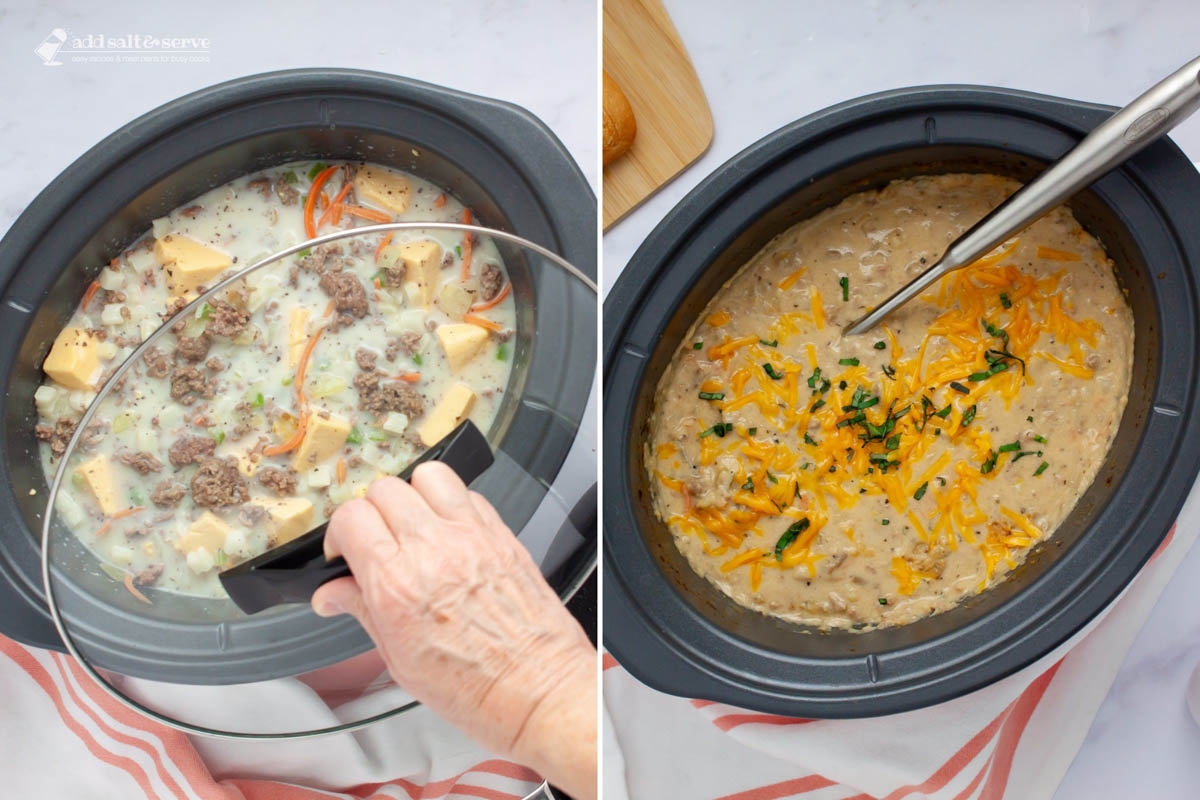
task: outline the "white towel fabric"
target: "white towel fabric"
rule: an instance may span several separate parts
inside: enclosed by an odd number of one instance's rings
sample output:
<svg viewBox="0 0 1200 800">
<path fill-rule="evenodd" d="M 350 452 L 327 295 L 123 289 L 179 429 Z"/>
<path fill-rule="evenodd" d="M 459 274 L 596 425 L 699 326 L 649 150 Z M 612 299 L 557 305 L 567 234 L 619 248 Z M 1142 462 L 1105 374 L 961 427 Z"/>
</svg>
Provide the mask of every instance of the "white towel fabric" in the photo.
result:
<svg viewBox="0 0 1200 800">
<path fill-rule="evenodd" d="M 518 800 L 533 792 L 541 781 L 530 769 L 492 756 L 422 706 L 354 733 L 285 742 L 243 742 L 186 736 L 127 709 L 105 693 L 68 656 L 26 647 L 0 636 L 0 773 L 4 779 L 4 796 L 127 800 L 138 797 L 186 800 L 316 800 L 320 798 L 488 798 Z M 255 718 L 278 719 L 283 708 L 289 720 L 324 724 L 337 715 L 310 687 L 293 679 L 220 689 L 164 686 L 126 680 L 125 687 L 140 697 L 168 698 L 171 709 L 216 725 L 244 726 Z M 370 704 L 378 713 L 403 694 L 395 690 L 352 701 L 346 705 Z"/>
<path fill-rule="evenodd" d="M 718 704 L 672 697 L 643 686 L 606 655 L 604 676 L 605 738 L 604 784 L 606 800 L 653 800 L 657 798 L 749 800 L 802 797 L 806 800 L 931 798 L 935 800 L 1049 800 L 1075 756 L 1134 639 L 1177 566 L 1200 532 L 1200 481 L 1192 491 L 1169 538 L 1120 597 L 1088 627 L 1057 650 L 1022 671 L 965 697 L 917 711 L 873 719 L 804 721 L 756 713 Z"/>
</svg>

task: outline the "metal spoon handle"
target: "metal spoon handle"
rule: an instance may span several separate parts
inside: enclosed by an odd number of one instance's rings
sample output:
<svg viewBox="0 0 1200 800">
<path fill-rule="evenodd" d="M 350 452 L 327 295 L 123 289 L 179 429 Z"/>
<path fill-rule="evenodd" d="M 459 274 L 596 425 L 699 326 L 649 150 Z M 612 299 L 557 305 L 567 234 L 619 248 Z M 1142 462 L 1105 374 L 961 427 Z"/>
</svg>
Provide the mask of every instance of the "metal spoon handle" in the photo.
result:
<svg viewBox="0 0 1200 800">
<path fill-rule="evenodd" d="M 1154 86 L 1110 117 L 1040 175 L 1015 193 L 952 243 L 940 260 L 865 316 L 845 329 L 845 335 L 854 335 L 870 329 L 884 317 L 947 273 L 972 263 L 1119 164 L 1131 157 L 1200 108 L 1200 58 L 1196 58 Z"/>
</svg>

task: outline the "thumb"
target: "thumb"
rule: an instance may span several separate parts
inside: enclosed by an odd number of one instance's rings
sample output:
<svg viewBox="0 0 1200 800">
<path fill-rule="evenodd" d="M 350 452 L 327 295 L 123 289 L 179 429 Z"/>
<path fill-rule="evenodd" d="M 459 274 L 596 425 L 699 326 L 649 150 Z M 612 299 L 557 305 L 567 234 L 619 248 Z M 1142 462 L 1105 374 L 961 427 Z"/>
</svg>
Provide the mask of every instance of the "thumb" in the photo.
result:
<svg viewBox="0 0 1200 800">
<path fill-rule="evenodd" d="M 354 616 L 366 627 L 365 612 L 361 591 L 353 575 L 336 579 L 319 587 L 313 595 L 311 603 L 314 611 L 318 616 L 327 617 L 348 613 Z"/>
</svg>

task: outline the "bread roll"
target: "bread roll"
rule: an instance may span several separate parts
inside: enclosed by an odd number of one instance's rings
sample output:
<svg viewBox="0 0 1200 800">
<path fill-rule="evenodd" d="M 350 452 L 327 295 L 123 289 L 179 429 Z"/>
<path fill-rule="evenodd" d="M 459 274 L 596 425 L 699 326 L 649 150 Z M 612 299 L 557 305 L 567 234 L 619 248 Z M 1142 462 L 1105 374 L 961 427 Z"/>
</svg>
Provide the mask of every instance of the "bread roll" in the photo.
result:
<svg viewBox="0 0 1200 800">
<path fill-rule="evenodd" d="M 615 80 L 605 70 L 603 77 L 603 164 L 607 166 L 626 152 L 630 147 L 636 135 L 637 127 L 633 111 L 625 95 Z"/>
</svg>

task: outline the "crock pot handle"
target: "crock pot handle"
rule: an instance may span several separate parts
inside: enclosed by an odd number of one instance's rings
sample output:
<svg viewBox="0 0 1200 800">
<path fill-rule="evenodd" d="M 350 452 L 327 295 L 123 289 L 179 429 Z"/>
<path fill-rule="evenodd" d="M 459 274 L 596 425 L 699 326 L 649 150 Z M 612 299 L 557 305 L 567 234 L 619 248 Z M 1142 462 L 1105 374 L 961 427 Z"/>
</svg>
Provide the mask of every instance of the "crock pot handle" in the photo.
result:
<svg viewBox="0 0 1200 800">
<path fill-rule="evenodd" d="M 315 590 L 326 582 L 352 574 L 343 558 L 326 560 L 324 554 L 326 523 L 279 547 L 221 573 L 219 577 L 228 595 L 244 613 L 254 614 L 276 605 L 309 602 Z M 408 481 L 416 467 L 425 461 L 438 460 L 450 467 L 468 485 L 493 464 L 494 457 L 486 438 L 470 420 L 466 420 L 406 467 L 398 477 Z"/>
</svg>

